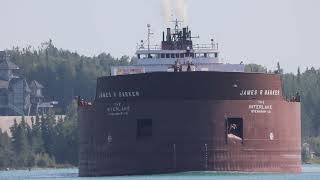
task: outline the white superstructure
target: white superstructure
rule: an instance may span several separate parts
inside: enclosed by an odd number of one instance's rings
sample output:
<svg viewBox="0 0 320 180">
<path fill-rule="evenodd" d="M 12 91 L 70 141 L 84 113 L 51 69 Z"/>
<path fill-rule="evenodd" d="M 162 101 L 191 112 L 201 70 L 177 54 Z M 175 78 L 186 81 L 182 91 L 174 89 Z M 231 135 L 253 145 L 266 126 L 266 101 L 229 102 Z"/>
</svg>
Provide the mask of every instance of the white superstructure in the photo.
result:
<svg viewBox="0 0 320 180">
<path fill-rule="evenodd" d="M 225 64 L 220 62 L 219 57 L 219 50 L 218 43 L 215 43 L 213 39 L 211 40 L 211 44 L 199 45 L 201 44 L 193 44 L 192 39 L 191 32 L 186 28 L 179 29 L 178 22 L 177 20 L 173 34 L 170 28 L 167 28 L 166 38 L 164 31 L 161 46 L 150 46 L 149 41 L 147 46 L 144 45 L 143 41 L 138 45 L 136 53 L 138 59 L 136 65 L 126 66 L 116 66 L 111 68 L 111 75 L 119 75 L 143 73 L 156 72 L 169 72 L 192 71 L 212 71 L 235 72 L 244 72 L 244 64 Z M 150 35 L 150 27 L 148 24 L 148 40 Z"/>
</svg>

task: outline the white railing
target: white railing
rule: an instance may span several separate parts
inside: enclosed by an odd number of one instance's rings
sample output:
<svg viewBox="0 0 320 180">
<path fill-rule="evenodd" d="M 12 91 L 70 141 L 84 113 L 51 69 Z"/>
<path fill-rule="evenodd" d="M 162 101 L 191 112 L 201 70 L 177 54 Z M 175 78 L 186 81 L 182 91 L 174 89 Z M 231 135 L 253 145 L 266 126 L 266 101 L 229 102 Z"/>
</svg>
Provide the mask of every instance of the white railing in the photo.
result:
<svg viewBox="0 0 320 180">
<path fill-rule="evenodd" d="M 156 50 L 161 50 L 161 46 L 159 45 L 151 45 L 150 44 L 149 49 L 148 48 L 148 46 L 146 45 L 137 45 L 136 49 L 139 50 Z"/>
<path fill-rule="evenodd" d="M 194 44 L 193 47 L 194 50 L 218 50 L 218 44 L 216 43 L 212 44 Z M 136 49 L 139 50 L 162 50 L 160 45 L 151 45 L 150 44 L 149 49 L 147 45 L 137 45 Z"/>
<path fill-rule="evenodd" d="M 193 49 L 196 50 L 218 50 L 218 44 L 195 44 L 194 46 L 193 44 Z"/>
<path fill-rule="evenodd" d="M 138 65 L 150 65 L 167 64 L 171 64 L 169 65 L 176 64 L 174 63 L 178 60 L 180 63 L 185 64 L 188 62 L 195 64 L 206 64 L 219 63 L 219 59 L 217 58 L 208 58 L 200 57 L 194 58 L 188 57 L 190 58 L 154 58 L 138 59 L 137 62 Z"/>
</svg>

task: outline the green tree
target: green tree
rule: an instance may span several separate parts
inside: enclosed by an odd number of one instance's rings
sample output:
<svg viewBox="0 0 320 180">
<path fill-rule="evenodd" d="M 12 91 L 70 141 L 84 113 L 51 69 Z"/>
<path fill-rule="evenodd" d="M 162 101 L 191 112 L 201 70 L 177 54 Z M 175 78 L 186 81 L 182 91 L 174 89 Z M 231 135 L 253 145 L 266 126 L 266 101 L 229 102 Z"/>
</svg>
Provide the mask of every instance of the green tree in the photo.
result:
<svg viewBox="0 0 320 180">
<path fill-rule="evenodd" d="M 54 112 L 51 109 L 48 114 L 46 116 L 42 116 L 41 121 L 41 127 L 42 137 L 44 144 L 44 148 L 45 152 L 49 154 L 49 156 L 53 156 L 54 154 L 54 147 L 55 129 L 56 121 Z"/>
<path fill-rule="evenodd" d="M 44 144 L 42 136 L 42 132 L 40 118 L 37 114 L 35 121 L 32 126 L 32 138 L 31 143 L 34 154 L 39 154 L 44 152 Z"/>
<path fill-rule="evenodd" d="M 0 130 L 0 169 L 11 167 L 12 167 L 14 162 L 13 157 L 13 153 L 11 149 L 11 144 L 10 139 L 7 133 L 5 131 L 3 134 L 1 128 Z"/>
<path fill-rule="evenodd" d="M 61 119 L 58 123 L 56 127 L 55 150 L 55 154 L 56 162 L 66 164 L 66 163 L 76 165 L 78 164 L 78 136 L 77 111 L 77 105 L 76 101 L 72 101 L 74 102 L 68 106 L 67 112 L 66 116 L 64 120 Z"/>
<path fill-rule="evenodd" d="M 13 148 L 16 155 L 16 165 L 20 167 L 26 167 L 28 164 L 30 157 L 32 154 L 28 137 L 29 126 L 25 121 L 24 117 L 22 117 L 21 123 L 18 125 L 15 120 L 15 123 L 12 129 L 12 138 Z"/>
<path fill-rule="evenodd" d="M 248 64 L 246 65 L 245 66 L 245 72 L 258 72 L 263 73 L 267 72 L 267 68 L 263 66 L 256 64 Z"/>
</svg>

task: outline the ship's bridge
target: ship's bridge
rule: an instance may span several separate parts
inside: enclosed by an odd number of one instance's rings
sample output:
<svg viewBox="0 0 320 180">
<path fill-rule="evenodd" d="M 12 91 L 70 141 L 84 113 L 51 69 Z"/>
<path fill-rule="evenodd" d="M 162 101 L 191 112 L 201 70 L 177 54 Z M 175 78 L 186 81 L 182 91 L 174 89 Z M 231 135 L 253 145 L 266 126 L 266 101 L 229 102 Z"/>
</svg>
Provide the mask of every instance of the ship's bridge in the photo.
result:
<svg viewBox="0 0 320 180">
<path fill-rule="evenodd" d="M 167 33 L 163 32 L 163 36 L 161 45 L 150 45 L 150 36 L 151 34 L 150 25 L 148 25 L 148 40 L 146 45 L 143 40 L 137 47 L 136 53 L 137 59 L 137 64 L 130 66 L 119 66 L 111 68 L 111 75 L 118 75 L 133 74 L 153 72 L 170 72 L 193 71 L 214 71 L 237 72 L 244 72 L 244 64 L 225 64 L 219 61 L 219 45 L 212 38 L 210 44 L 194 44 L 192 39 L 200 37 L 193 37 L 188 27 L 180 28 L 177 20 L 173 31 L 169 28 L 167 28 Z"/>
<path fill-rule="evenodd" d="M 180 61 L 181 64 L 185 61 L 195 64 L 219 63 L 219 57 L 218 44 L 195 44 L 192 48 L 183 50 L 178 49 L 172 50 L 164 50 L 157 46 L 152 46 L 144 47 L 143 45 L 139 45 L 137 48 L 136 54 L 138 58 L 137 63 L 139 65 L 149 65 L 154 64 L 152 65 L 162 64 L 173 65 L 176 61 Z"/>
</svg>

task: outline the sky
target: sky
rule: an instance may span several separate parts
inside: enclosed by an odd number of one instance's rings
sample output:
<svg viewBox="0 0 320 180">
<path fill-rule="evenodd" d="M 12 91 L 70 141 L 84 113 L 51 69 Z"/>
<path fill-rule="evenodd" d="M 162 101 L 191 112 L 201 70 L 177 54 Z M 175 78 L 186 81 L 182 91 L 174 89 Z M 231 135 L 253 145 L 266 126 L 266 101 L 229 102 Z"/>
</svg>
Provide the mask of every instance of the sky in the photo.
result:
<svg viewBox="0 0 320 180">
<path fill-rule="evenodd" d="M 151 38 L 151 44 L 159 44 L 162 38 L 162 32 L 168 23 L 165 21 L 162 0 L 49 0 L 0 0 L 0 49 L 9 49 L 14 46 L 24 47 L 30 45 L 36 48 L 42 43 L 51 39 L 56 47 L 73 51 L 89 56 L 97 55 L 103 52 L 109 53 L 115 57 L 120 57 L 124 55 L 134 56 L 137 43 L 142 39 L 147 39 L 147 24 L 151 24 L 151 29 L 154 34 Z M 307 67 L 320 67 L 320 0 L 186 0 L 187 16 L 184 20 L 184 24 L 189 26 L 195 35 L 199 35 L 201 39 L 194 39 L 195 43 L 209 43 L 212 37 L 218 42 L 223 62 L 228 63 L 255 63 L 263 65 L 270 69 L 276 69 L 276 64 L 278 60 L 286 72 L 295 72 L 299 66 L 303 70 Z M 171 11 L 174 15 L 175 8 Z"/>
</svg>

